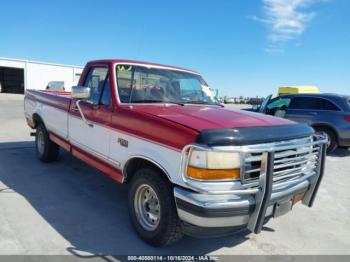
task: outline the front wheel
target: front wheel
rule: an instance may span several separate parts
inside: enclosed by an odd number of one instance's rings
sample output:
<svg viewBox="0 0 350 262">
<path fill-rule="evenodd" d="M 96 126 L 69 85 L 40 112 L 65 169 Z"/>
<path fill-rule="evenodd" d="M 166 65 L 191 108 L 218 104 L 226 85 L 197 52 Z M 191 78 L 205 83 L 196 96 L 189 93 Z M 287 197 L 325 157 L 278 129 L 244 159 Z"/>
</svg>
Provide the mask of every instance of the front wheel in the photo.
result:
<svg viewBox="0 0 350 262">
<path fill-rule="evenodd" d="M 150 168 L 143 168 L 135 173 L 131 182 L 129 193 L 128 202 L 129 212 L 133 226 L 141 239 L 154 246 L 164 246 L 169 245 L 179 240 L 183 235 L 181 223 L 178 217 L 172 188 L 170 184 L 161 172 Z"/>
<path fill-rule="evenodd" d="M 338 147 L 338 143 L 336 134 L 331 130 L 329 128 L 323 127 L 316 127 L 315 130 L 319 132 L 323 132 L 327 134 L 329 141 L 328 139 L 327 148 L 327 154 L 330 154 L 335 151 Z"/>
</svg>

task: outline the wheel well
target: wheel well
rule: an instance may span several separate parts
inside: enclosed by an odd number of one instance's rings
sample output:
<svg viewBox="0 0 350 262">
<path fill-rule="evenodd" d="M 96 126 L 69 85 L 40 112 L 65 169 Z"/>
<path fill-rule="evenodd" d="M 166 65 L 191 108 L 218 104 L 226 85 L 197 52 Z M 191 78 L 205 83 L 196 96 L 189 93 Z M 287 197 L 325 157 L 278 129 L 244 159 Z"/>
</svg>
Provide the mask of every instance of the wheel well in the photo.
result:
<svg viewBox="0 0 350 262">
<path fill-rule="evenodd" d="M 338 141 L 338 135 L 335 129 L 332 127 L 328 125 L 322 124 L 316 124 L 312 126 L 316 131 L 318 128 L 322 128 L 327 129 L 334 133 L 335 136 L 337 141 Z"/>
<path fill-rule="evenodd" d="M 136 172 L 138 170 L 145 167 L 148 167 L 161 172 L 166 177 L 167 177 L 170 181 L 169 176 L 165 170 L 158 164 L 153 162 L 153 161 L 140 157 L 135 157 L 128 160 L 124 167 L 123 172 L 125 179 L 125 183 L 129 183 Z"/>
<path fill-rule="evenodd" d="M 41 117 L 36 112 L 33 116 L 34 129 L 35 128 L 37 128 L 40 123 L 44 124 L 45 125 Z"/>
</svg>

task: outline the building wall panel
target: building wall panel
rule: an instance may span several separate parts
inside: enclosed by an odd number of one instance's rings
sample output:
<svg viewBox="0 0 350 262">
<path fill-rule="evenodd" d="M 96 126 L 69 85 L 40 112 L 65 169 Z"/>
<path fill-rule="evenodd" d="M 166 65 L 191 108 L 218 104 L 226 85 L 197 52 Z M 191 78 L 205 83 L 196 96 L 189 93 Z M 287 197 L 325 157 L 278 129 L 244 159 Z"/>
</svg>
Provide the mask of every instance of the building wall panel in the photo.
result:
<svg viewBox="0 0 350 262">
<path fill-rule="evenodd" d="M 77 84 L 82 71 L 82 67 L 66 65 L 54 64 L 42 62 L 15 59 L 5 58 L 0 58 L 0 67 L 19 68 L 24 69 L 24 83 L 25 89 L 45 89 L 47 85 L 50 81 L 65 81 L 65 90 L 70 92 L 71 86 Z"/>
</svg>

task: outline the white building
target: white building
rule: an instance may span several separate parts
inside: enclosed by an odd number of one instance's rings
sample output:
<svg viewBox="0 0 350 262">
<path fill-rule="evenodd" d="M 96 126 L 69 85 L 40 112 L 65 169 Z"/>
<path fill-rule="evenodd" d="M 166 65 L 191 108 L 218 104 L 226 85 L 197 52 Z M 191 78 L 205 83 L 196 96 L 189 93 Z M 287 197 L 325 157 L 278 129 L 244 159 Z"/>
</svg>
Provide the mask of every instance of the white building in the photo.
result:
<svg viewBox="0 0 350 262">
<path fill-rule="evenodd" d="M 79 66 L 67 65 L 25 60 L 6 58 L 0 57 L 0 92 L 7 93 L 24 93 L 24 89 L 45 89 L 50 81 L 64 81 L 64 86 L 66 91 L 70 91 L 72 86 L 77 84 L 81 75 L 83 68 Z"/>
</svg>

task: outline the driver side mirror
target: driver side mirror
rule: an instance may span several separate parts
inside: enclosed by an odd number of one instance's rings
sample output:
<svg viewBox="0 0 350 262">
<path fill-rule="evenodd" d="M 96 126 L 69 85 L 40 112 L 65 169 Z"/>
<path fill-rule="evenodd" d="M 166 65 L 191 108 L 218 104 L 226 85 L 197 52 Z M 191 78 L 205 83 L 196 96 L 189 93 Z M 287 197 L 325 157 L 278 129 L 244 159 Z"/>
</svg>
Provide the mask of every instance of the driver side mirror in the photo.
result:
<svg viewBox="0 0 350 262">
<path fill-rule="evenodd" d="M 72 89 L 71 95 L 73 98 L 82 99 L 86 99 L 90 98 L 91 94 L 91 89 L 90 87 L 80 86 L 73 86 Z"/>
<path fill-rule="evenodd" d="M 252 108 L 253 111 L 257 112 L 259 108 L 259 105 L 255 104 L 254 104 Z"/>
</svg>

